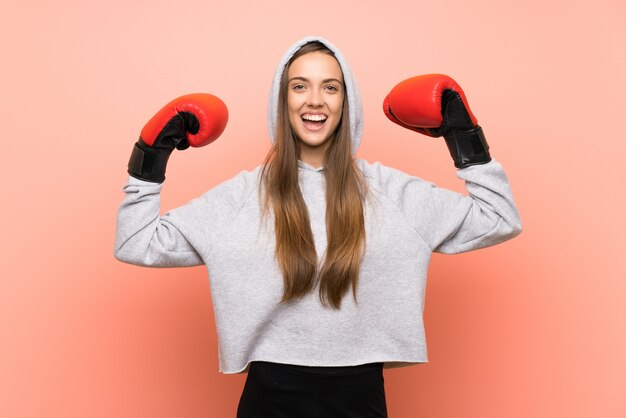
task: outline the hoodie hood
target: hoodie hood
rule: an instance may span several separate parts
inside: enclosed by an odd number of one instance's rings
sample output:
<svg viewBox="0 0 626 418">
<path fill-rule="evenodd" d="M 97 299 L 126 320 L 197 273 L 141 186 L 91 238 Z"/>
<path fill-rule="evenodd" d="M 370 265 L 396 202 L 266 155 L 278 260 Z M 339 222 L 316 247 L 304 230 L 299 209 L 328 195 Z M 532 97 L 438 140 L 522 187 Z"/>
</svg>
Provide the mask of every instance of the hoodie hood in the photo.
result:
<svg viewBox="0 0 626 418">
<path fill-rule="evenodd" d="M 319 41 L 332 51 L 340 65 L 343 74 L 346 96 L 348 101 L 351 136 L 351 152 L 354 157 L 361 141 L 363 125 L 362 103 L 360 93 L 355 79 L 345 59 L 340 51 L 332 44 L 324 38 L 314 36 L 310 36 L 302 39 L 291 46 L 282 57 L 275 72 L 270 92 L 268 107 L 268 122 L 271 143 L 275 142 L 276 131 L 277 123 L 280 81 L 286 66 L 291 57 L 303 46 L 313 41 Z"/>
</svg>

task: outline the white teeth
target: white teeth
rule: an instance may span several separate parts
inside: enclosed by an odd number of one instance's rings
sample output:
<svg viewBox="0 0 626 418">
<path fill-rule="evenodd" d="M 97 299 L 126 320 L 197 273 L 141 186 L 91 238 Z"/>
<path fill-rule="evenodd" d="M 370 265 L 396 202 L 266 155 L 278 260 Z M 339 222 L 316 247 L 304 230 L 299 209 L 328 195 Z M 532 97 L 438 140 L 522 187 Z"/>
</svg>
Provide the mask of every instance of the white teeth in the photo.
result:
<svg viewBox="0 0 626 418">
<path fill-rule="evenodd" d="M 327 119 L 327 116 L 325 115 L 313 115 L 307 114 L 302 116 L 302 119 L 312 121 L 323 121 Z"/>
</svg>

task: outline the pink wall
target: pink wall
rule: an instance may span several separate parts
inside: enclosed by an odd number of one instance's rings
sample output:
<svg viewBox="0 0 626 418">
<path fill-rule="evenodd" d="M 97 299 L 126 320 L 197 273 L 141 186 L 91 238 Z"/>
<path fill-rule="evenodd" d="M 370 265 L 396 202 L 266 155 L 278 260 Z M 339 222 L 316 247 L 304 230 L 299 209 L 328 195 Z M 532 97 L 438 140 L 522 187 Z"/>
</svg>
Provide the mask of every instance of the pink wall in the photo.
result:
<svg viewBox="0 0 626 418">
<path fill-rule="evenodd" d="M 138 1 L 64 2 L 14 2 L 2 6 L 0 32 L 2 59 L 0 100 L 4 146 L 0 171 L 3 185 L 0 302 L 0 416 L 10 418 L 234 417 L 245 376 L 218 374 L 215 328 L 206 270 L 201 267 L 182 269 L 146 269 L 123 264 L 112 258 L 115 218 L 126 177 L 126 163 L 141 127 L 161 105 L 181 94 L 200 91 L 216 94 L 228 104 L 231 117 L 223 137 L 208 147 L 172 156 L 162 199 L 163 211 L 182 204 L 239 171 L 259 165 L 269 146 L 265 121 L 267 91 L 276 62 L 291 43 L 309 33 L 326 37 L 343 50 L 358 77 L 364 97 L 366 128 L 359 157 L 382 162 L 450 188 L 463 192 L 444 143 L 404 130 L 386 120 L 380 106 L 385 95 L 397 82 L 419 73 L 442 72 L 453 76 L 463 87 L 496 157 L 507 169 L 524 224 L 524 234 L 502 245 L 457 256 L 434 256 L 427 290 L 426 323 L 430 364 L 385 371 L 390 417 L 485 418 L 626 417 L 626 283 L 625 246 L 626 78 L 626 4 L 621 0 L 571 1 L 398 1 L 383 7 L 381 2 L 349 1 L 219 3 L 191 0 L 183 3 Z"/>
</svg>

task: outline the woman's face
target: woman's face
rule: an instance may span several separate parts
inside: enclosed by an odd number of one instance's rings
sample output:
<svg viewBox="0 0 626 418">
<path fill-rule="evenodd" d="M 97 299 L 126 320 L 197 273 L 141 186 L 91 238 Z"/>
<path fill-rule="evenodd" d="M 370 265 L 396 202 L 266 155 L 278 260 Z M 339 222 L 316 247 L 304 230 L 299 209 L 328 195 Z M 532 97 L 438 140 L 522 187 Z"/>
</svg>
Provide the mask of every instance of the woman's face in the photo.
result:
<svg viewBox="0 0 626 418">
<path fill-rule="evenodd" d="M 301 150 L 300 159 L 316 167 L 322 165 L 325 151 L 329 144 L 329 139 L 334 133 L 341 119 L 344 94 L 342 71 L 336 59 L 327 53 L 316 51 L 300 56 L 292 62 L 288 69 L 288 88 L 287 103 L 290 125 L 300 142 Z"/>
</svg>

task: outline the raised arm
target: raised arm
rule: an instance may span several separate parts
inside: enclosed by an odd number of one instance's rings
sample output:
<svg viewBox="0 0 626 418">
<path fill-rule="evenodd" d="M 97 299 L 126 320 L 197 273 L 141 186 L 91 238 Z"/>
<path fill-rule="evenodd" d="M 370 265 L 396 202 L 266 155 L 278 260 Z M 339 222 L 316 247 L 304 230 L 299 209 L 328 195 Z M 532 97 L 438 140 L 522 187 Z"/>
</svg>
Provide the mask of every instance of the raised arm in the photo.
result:
<svg viewBox="0 0 626 418">
<path fill-rule="evenodd" d="M 191 266 L 203 264 L 203 260 L 182 232 L 166 216 L 160 217 L 160 192 L 163 186 L 167 162 L 174 148 L 184 150 L 190 147 L 201 147 L 214 141 L 224 130 L 228 117 L 227 109 L 223 102 L 215 96 L 204 94 L 193 94 L 180 97 L 167 104 L 145 125 L 131 155 L 128 165 L 129 179 L 123 190 L 125 195 L 118 211 L 114 255 L 119 261 L 143 266 L 160 267 Z M 193 205 L 193 201 L 188 204 L 190 209 Z"/>
<path fill-rule="evenodd" d="M 506 175 L 500 163 L 492 159 L 483 131 L 469 108 L 465 95 L 458 84 L 447 75 L 431 74 L 411 78 L 396 85 L 384 100 L 383 109 L 389 119 L 401 126 L 432 137 L 443 136 L 457 168 L 457 176 L 466 182 L 467 195 L 457 193 L 394 170 L 387 170 L 383 178 L 391 198 L 395 200 L 404 214 L 433 251 L 445 253 L 458 253 L 497 244 L 518 235 L 521 231 L 521 222 Z"/>
</svg>

